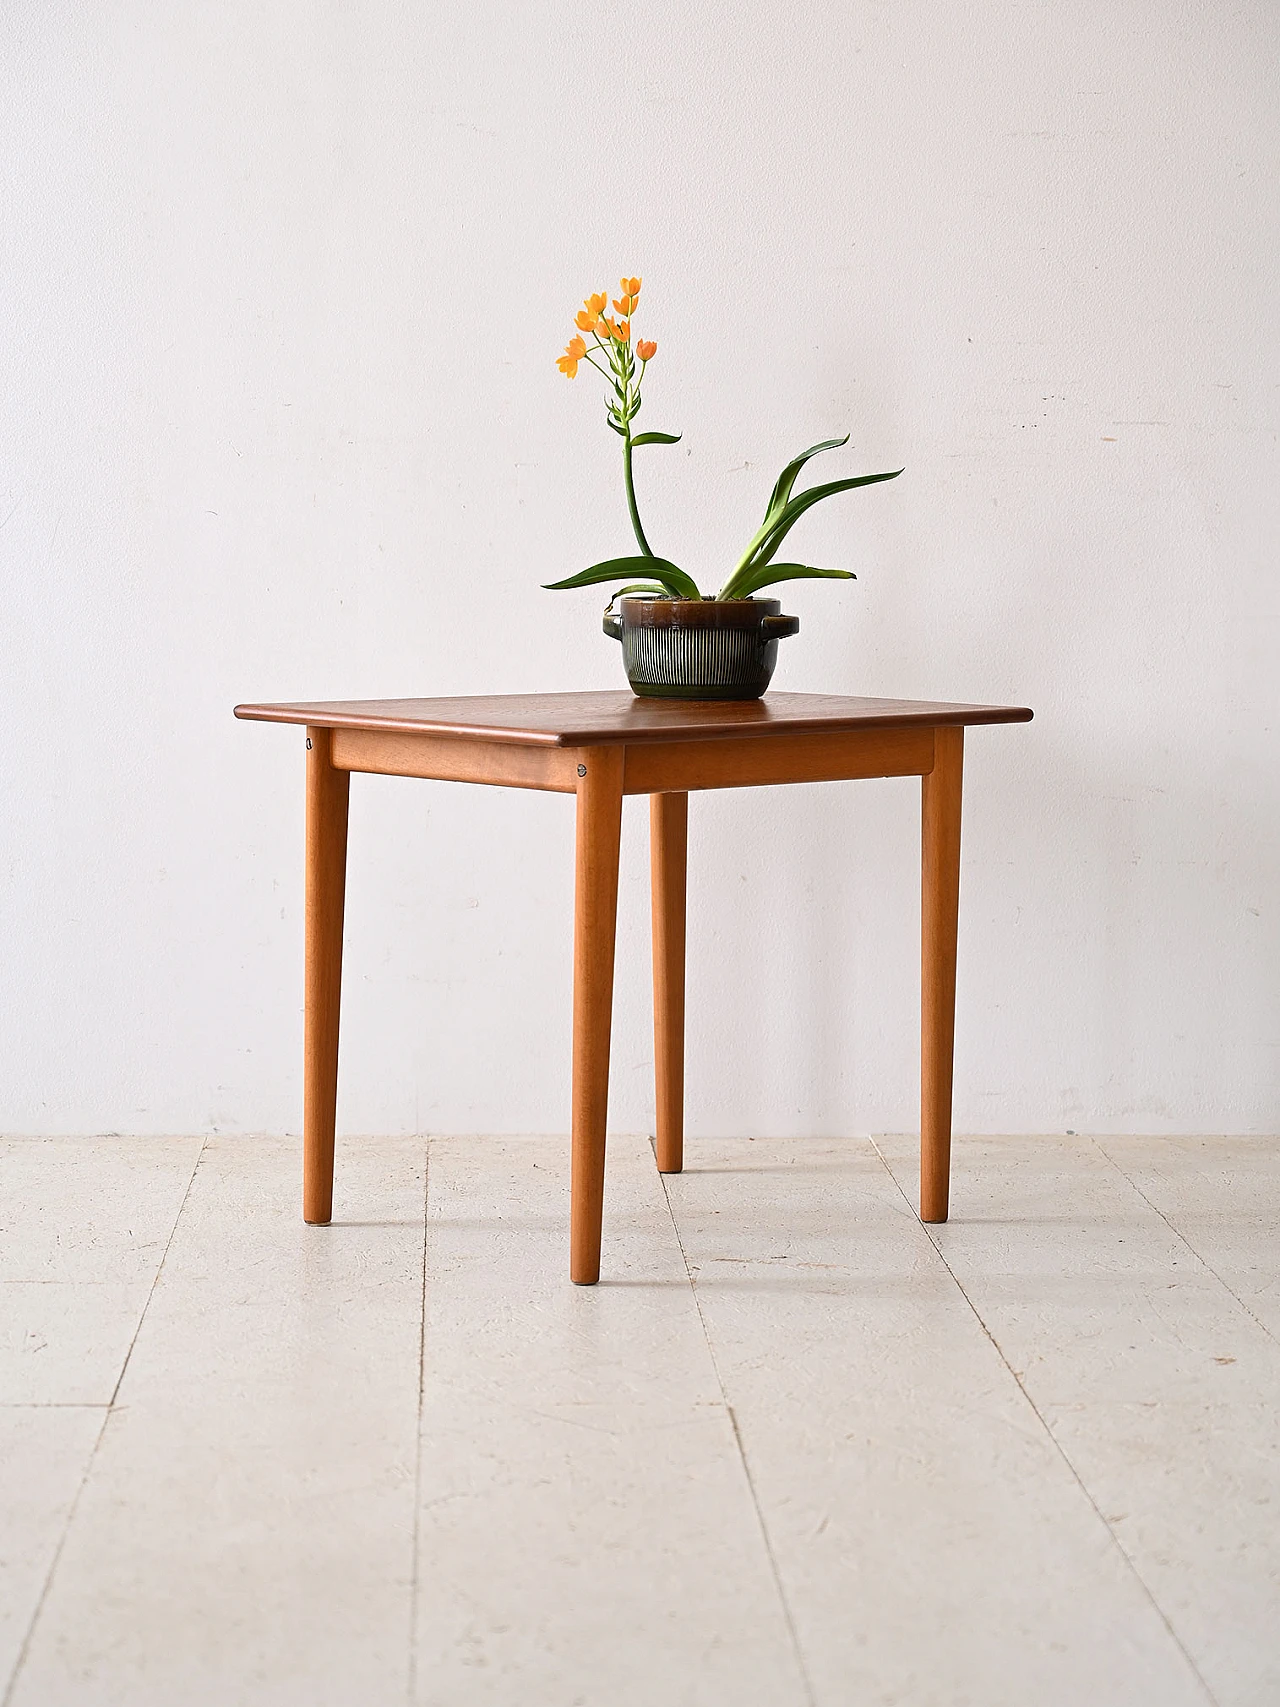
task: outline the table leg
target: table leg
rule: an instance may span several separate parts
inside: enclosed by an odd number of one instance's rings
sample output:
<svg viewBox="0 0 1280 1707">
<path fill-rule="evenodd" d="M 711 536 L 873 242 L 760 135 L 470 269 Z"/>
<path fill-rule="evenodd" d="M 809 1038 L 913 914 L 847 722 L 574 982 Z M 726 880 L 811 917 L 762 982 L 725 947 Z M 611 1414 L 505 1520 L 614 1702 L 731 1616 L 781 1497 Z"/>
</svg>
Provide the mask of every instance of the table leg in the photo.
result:
<svg viewBox="0 0 1280 1707">
<path fill-rule="evenodd" d="M 935 728 L 935 765 L 922 779 L 922 975 L 921 1054 L 921 1219 L 927 1222 L 946 1222 L 948 1214 L 962 789 L 963 727 Z"/>
<path fill-rule="evenodd" d="M 326 1224 L 331 1220 L 349 787 L 350 773 L 332 768 L 330 729 L 309 727 L 307 735 L 305 930 L 304 1118 L 303 1217 L 307 1223 Z"/>
<path fill-rule="evenodd" d="M 680 1173 L 683 1163 L 687 845 L 688 793 L 668 793 L 651 795 L 651 862 L 657 1167 L 662 1173 Z"/>
<path fill-rule="evenodd" d="M 620 745 L 587 748 L 582 755 L 577 791 L 572 1090 L 571 1280 L 578 1284 L 593 1284 L 599 1279 L 602 1217 L 624 752 Z"/>
</svg>

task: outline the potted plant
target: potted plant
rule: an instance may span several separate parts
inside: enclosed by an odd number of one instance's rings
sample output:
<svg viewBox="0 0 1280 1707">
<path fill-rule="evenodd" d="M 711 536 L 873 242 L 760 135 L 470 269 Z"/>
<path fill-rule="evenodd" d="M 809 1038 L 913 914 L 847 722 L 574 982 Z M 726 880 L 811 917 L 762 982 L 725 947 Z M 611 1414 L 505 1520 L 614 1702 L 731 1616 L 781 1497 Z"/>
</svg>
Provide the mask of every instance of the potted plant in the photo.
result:
<svg viewBox="0 0 1280 1707">
<path fill-rule="evenodd" d="M 586 361 L 610 383 L 605 424 L 622 439 L 625 492 L 639 553 L 602 561 L 547 587 L 556 590 L 619 582 L 605 610 L 604 631 L 622 643 L 624 663 L 633 692 L 642 696 L 717 699 L 755 699 L 766 691 L 775 666 L 778 640 L 798 632 L 798 618 L 783 615 L 779 599 L 757 597 L 764 588 L 794 579 L 855 579 L 851 572 L 777 560 L 777 553 L 796 522 L 814 505 L 840 492 L 896 478 L 903 470 L 841 479 L 795 493 L 796 480 L 809 458 L 848 443 L 848 435 L 811 446 L 786 465 L 774 486 L 763 521 L 716 595 L 702 594 L 693 578 L 673 561 L 653 553 L 641 523 L 634 486 L 633 451 L 646 446 L 676 444 L 682 436 L 653 431 L 634 434 L 631 426 L 640 412 L 645 374 L 657 350 L 656 341 L 632 338 L 632 319 L 641 289 L 641 279 L 624 277 L 610 317 L 605 293 L 590 295 L 576 317 L 577 332 L 556 365 L 571 380 Z"/>
</svg>

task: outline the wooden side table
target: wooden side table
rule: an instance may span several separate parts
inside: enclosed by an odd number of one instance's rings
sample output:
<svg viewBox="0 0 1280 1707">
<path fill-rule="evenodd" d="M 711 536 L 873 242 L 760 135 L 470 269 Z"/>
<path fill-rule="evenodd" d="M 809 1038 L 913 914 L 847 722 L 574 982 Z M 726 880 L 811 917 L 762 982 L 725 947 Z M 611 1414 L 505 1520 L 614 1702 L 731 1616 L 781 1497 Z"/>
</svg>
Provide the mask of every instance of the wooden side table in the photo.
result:
<svg viewBox="0 0 1280 1707">
<path fill-rule="evenodd" d="M 577 796 L 572 1085 L 571 1279 L 585 1285 L 599 1279 L 621 808 L 624 795 L 648 794 L 651 802 L 657 1166 L 666 1173 L 682 1168 L 687 809 L 690 790 L 912 775 L 922 777 L 921 1217 L 945 1222 L 948 1206 L 964 726 L 1028 721 L 1030 709 L 779 693 L 749 702 L 646 701 L 624 691 L 559 694 L 237 706 L 236 717 L 307 726 L 303 1214 L 310 1224 L 331 1220 L 349 780 L 353 771 L 546 790 Z"/>
</svg>

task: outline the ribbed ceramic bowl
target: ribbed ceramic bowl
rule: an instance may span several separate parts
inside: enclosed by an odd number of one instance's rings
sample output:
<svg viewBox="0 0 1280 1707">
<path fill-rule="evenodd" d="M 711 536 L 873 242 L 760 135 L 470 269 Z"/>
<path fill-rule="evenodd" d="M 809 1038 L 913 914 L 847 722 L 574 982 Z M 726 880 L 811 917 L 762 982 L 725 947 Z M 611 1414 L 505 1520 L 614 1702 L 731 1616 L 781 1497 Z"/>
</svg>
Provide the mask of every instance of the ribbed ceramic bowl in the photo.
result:
<svg viewBox="0 0 1280 1707">
<path fill-rule="evenodd" d="M 648 595 L 622 597 L 617 613 L 611 612 L 604 617 L 604 632 L 621 642 L 624 665 L 632 690 L 637 696 L 708 699 L 753 699 L 764 695 L 776 666 L 778 640 L 798 633 L 799 618 L 782 615 L 779 599 L 709 601 L 679 600 Z"/>
</svg>

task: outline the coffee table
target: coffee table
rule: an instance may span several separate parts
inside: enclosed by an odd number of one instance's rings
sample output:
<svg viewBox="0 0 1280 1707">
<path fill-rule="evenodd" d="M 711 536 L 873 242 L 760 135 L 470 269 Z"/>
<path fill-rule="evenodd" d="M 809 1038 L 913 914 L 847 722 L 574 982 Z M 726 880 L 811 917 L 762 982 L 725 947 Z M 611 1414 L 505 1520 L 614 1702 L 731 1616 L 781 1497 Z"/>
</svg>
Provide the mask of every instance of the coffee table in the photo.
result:
<svg viewBox="0 0 1280 1707">
<path fill-rule="evenodd" d="M 916 775 L 922 777 L 921 1218 L 945 1222 L 948 1209 L 964 727 L 1030 721 L 1030 709 L 791 693 L 746 702 L 645 700 L 625 691 L 240 705 L 239 717 L 306 726 L 306 847 L 303 1215 L 310 1224 L 331 1220 L 349 785 L 353 771 L 551 791 L 577 797 L 571 1120 L 571 1279 L 585 1285 L 599 1279 L 621 810 L 625 795 L 650 795 L 656 1085 L 656 1158 L 663 1173 L 682 1169 L 687 812 L 690 791 Z"/>
</svg>

